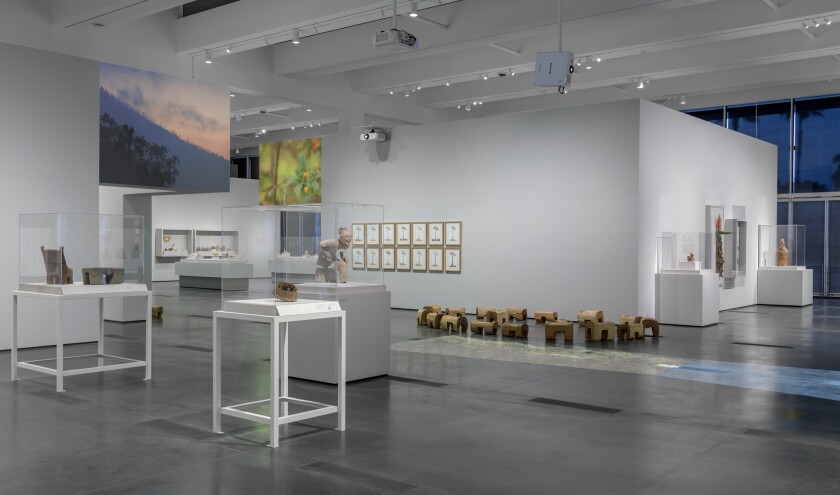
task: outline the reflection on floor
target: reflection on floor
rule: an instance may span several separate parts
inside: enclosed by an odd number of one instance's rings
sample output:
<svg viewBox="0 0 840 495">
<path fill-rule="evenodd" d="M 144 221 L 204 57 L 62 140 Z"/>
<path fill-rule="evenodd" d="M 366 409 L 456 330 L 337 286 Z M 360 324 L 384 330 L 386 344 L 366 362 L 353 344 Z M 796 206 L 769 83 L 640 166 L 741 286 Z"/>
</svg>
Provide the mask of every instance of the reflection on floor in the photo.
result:
<svg viewBox="0 0 840 495">
<path fill-rule="evenodd" d="M 496 338 L 464 334 L 447 336 L 411 341 L 405 341 L 392 344 L 392 350 L 513 362 L 538 364 L 620 372 L 647 374 L 663 374 L 663 366 L 679 366 L 687 363 L 686 359 L 676 359 L 653 354 L 594 348 L 557 346 L 553 343 L 541 346 L 531 343 L 509 339 L 500 340 Z"/>
</svg>

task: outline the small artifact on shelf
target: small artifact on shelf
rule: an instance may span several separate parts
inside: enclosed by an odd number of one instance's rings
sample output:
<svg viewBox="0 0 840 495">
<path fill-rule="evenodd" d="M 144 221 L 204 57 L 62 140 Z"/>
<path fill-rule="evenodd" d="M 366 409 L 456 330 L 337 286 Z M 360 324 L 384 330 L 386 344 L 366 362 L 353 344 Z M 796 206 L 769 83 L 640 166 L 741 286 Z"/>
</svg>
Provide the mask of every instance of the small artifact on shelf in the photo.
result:
<svg viewBox="0 0 840 495">
<path fill-rule="evenodd" d="M 519 338 L 527 338 L 529 329 L 527 323 L 506 323 L 501 326 L 501 330 L 502 336 L 512 337 Z"/>
<path fill-rule="evenodd" d="M 286 302 L 296 302 L 298 298 L 298 290 L 296 286 L 291 283 L 281 281 L 277 281 L 275 286 L 274 293 L 275 297 L 279 300 Z"/>
<path fill-rule="evenodd" d="M 537 311 L 534 316 L 535 320 L 540 323 L 545 323 L 548 321 L 558 321 L 558 313 L 550 311 Z"/>
<path fill-rule="evenodd" d="M 586 340 L 598 341 L 605 340 L 611 341 L 615 340 L 615 334 L 616 326 L 614 322 L 596 322 L 588 319 L 585 326 L 586 328 Z"/>
<path fill-rule="evenodd" d="M 495 308 L 489 308 L 477 307 L 476 310 L 476 315 L 477 319 L 481 320 L 485 318 L 487 311 L 494 311 L 497 309 Z"/>
<path fill-rule="evenodd" d="M 573 342 L 573 323 L 566 320 L 558 320 L 556 321 L 546 321 L 545 326 L 545 337 L 546 341 L 556 341 L 556 334 L 560 332 L 564 333 L 564 342 Z"/>
<path fill-rule="evenodd" d="M 441 319 L 440 324 L 441 330 L 451 331 L 458 331 L 459 333 L 462 331 L 466 332 L 469 326 L 468 322 L 465 316 L 444 315 Z"/>
<path fill-rule="evenodd" d="M 694 262 L 695 260 L 695 256 L 693 252 L 690 252 L 687 257 L 687 261 L 690 262 Z"/>
<path fill-rule="evenodd" d="M 85 285 L 111 285 L 122 284 L 124 281 L 124 268 L 105 268 L 97 267 L 95 268 L 82 268 L 84 286 Z"/>
<path fill-rule="evenodd" d="M 527 309 L 523 308 L 506 308 L 506 310 L 510 316 L 511 320 L 517 321 L 527 321 Z"/>
<path fill-rule="evenodd" d="M 600 323 L 604 322 L 604 314 L 602 310 L 592 310 L 584 309 L 577 312 L 578 325 L 585 326 L 587 321 L 594 321 Z"/>
<path fill-rule="evenodd" d="M 789 251 L 786 245 L 784 238 L 779 240 L 779 245 L 776 252 L 776 267 L 787 267 L 789 260 Z"/>
<path fill-rule="evenodd" d="M 351 230 L 345 227 L 340 227 L 338 238 L 325 240 L 320 243 L 320 251 L 316 263 L 317 267 L 315 276 L 316 282 L 320 282 L 335 283 L 338 279 L 342 283 L 347 283 L 348 269 L 347 261 L 343 250 L 349 248 L 352 242 Z M 338 278 L 335 277 L 338 272 Z"/>
<path fill-rule="evenodd" d="M 489 334 L 496 335 L 498 330 L 498 323 L 494 321 L 473 320 L 471 323 L 471 329 L 472 333 L 477 334 L 487 335 Z"/>
<path fill-rule="evenodd" d="M 46 284 L 57 285 L 64 285 L 73 284 L 73 270 L 68 267 L 64 254 L 64 247 L 61 246 L 57 249 L 45 249 L 44 246 L 40 246 L 45 265 L 46 273 Z"/>
<path fill-rule="evenodd" d="M 163 310 L 163 306 L 152 306 L 151 309 L 151 315 L 153 319 L 162 319 Z"/>
</svg>

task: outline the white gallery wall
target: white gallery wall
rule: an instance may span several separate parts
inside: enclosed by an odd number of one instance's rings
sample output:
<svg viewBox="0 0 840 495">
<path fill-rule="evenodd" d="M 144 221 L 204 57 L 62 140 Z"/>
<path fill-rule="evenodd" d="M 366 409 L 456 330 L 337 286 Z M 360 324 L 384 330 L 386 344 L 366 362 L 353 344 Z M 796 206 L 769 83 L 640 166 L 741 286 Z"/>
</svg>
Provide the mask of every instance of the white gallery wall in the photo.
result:
<svg viewBox="0 0 840 495">
<path fill-rule="evenodd" d="M 18 214 L 25 213 L 97 213 L 99 172 L 98 157 L 98 97 L 99 63 L 38 50 L 0 43 L 0 149 L 4 150 L 3 179 L 0 183 L 0 231 L 5 236 L 3 255 L 0 259 L 0 296 L 5 301 L 0 304 L 0 349 L 8 349 L 11 345 L 12 306 L 11 293 L 18 286 Z M 25 347 L 55 344 L 55 304 L 27 299 L 20 302 L 20 344 Z M 78 301 L 66 304 L 64 319 L 67 343 L 94 340 L 98 332 L 95 301 Z M 81 267 L 73 266 L 73 260 L 68 258 L 68 263 L 81 277 Z"/>
<path fill-rule="evenodd" d="M 323 142 L 323 202 L 359 202 L 385 205 L 385 221 L 435 221 L 458 220 L 463 221 L 462 274 L 390 272 L 384 276 L 396 308 L 415 308 L 432 303 L 474 311 L 476 306 L 521 306 L 533 310 L 555 310 L 570 318 L 579 308 L 602 307 L 612 316 L 635 311 L 636 303 L 639 102 L 632 101 L 542 112 L 514 114 L 454 122 L 396 128 L 387 144 L 360 143 L 358 135 L 326 136 Z"/>
<path fill-rule="evenodd" d="M 757 238 L 758 225 L 775 224 L 777 192 L 777 155 L 776 146 L 646 101 L 641 101 L 640 125 L 639 210 L 639 311 L 645 314 L 654 314 L 654 277 L 644 275 L 654 271 L 656 260 L 656 238 L 664 232 L 706 232 L 706 205 L 733 205 L 746 207 L 747 233 L 747 278 L 744 286 L 721 291 L 720 309 L 724 310 L 756 304 Z"/>
</svg>

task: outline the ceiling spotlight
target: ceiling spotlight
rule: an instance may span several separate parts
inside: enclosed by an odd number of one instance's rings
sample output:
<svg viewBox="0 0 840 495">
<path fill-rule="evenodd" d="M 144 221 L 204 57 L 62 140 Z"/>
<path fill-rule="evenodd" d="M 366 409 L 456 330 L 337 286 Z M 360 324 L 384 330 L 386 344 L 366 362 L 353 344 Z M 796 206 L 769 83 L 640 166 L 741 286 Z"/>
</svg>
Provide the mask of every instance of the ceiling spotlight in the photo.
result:
<svg viewBox="0 0 840 495">
<path fill-rule="evenodd" d="M 581 60 L 579 59 L 577 59 L 576 62 L 575 62 L 577 66 L 581 66 Z"/>
<path fill-rule="evenodd" d="M 461 107 L 461 106 L 459 103 L 456 107 L 456 109 L 460 109 Z"/>
<path fill-rule="evenodd" d="M 265 128 L 261 129 L 260 133 L 262 134 L 266 134 L 266 132 L 267 132 Z"/>
<path fill-rule="evenodd" d="M 472 105 L 474 106 L 478 104 L 478 101 L 477 100 L 473 100 Z"/>
<path fill-rule="evenodd" d="M 299 29 L 294 29 L 292 33 L 292 43 L 296 45 L 301 43 L 300 42 L 300 33 Z"/>
<path fill-rule="evenodd" d="M 227 52 L 225 53 L 231 53 L 232 49 L 232 45 L 228 45 L 225 51 Z"/>
<path fill-rule="evenodd" d="M 313 110 L 311 108 L 307 108 L 306 110 L 307 112 L 311 112 Z"/>
<path fill-rule="evenodd" d="M 261 135 L 260 134 L 259 132 L 255 132 L 255 133 L 254 137 L 257 138 Z"/>
<path fill-rule="evenodd" d="M 466 106 L 466 110 L 469 111 L 471 111 L 472 108 L 470 104 L 467 104 Z"/>
<path fill-rule="evenodd" d="M 814 27 L 818 27 L 820 26 L 820 22 L 818 20 L 814 19 L 813 21 L 812 19 L 812 25 L 813 23 Z"/>
<path fill-rule="evenodd" d="M 823 18 L 824 23 L 827 25 L 831 25 L 832 21 L 826 17 L 827 18 Z"/>
<path fill-rule="evenodd" d="M 640 80 L 637 86 L 637 89 L 644 89 L 645 85 L 645 82 L 642 80 Z"/>
<path fill-rule="evenodd" d="M 808 29 L 810 28 L 810 25 L 803 21 L 801 25 L 802 25 L 803 29 L 807 30 Z"/>
<path fill-rule="evenodd" d="M 482 101 L 478 101 L 478 105 L 483 105 L 483 102 Z"/>
<path fill-rule="evenodd" d="M 410 91 L 408 87 L 406 87 L 404 91 L 404 95 L 405 97 L 409 97 L 410 95 Z"/>
<path fill-rule="evenodd" d="M 240 148 L 235 148 L 235 153 L 238 154 L 240 153 Z"/>
<path fill-rule="evenodd" d="M 686 103 L 686 96 L 682 95 L 680 99 L 680 103 L 681 105 L 685 105 Z"/>
<path fill-rule="evenodd" d="M 416 89 L 419 90 L 421 90 L 421 85 L 418 85 Z"/>
<path fill-rule="evenodd" d="M 603 60 L 602 59 L 600 55 L 597 55 L 596 58 L 596 62 L 599 63 Z"/>
<path fill-rule="evenodd" d="M 409 17 L 414 17 L 414 18 L 418 17 L 417 6 L 417 2 L 415 1 L 410 1 Z"/>
<path fill-rule="evenodd" d="M 205 61 L 204 59 L 205 64 L 212 64 L 212 54 L 210 50 L 206 50 L 205 55 Z"/>
<path fill-rule="evenodd" d="M 295 125 L 291 125 L 291 130 L 295 130 Z"/>
<path fill-rule="evenodd" d="M 516 72 L 512 69 L 509 69 L 509 73 L 511 76 L 515 76 Z"/>
<path fill-rule="evenodd" d="M 321 126 L 321 122 L 320 121 L 316 124 L 319 126 Z"/>
<path fill-rule="evenodd" d="M 230 92 L 230 96 L 231 98 L 235 97 L 235 94 L 231 93 Z"/>
<path fill-rule="evenodd" d="M 445 84 L 447 87 L 450 86 L 450 82 L 448 79 Z"/>
<path fill-rule="evenodd" d="M 592 69 L 592 56 L 588 57 L 587 56 L 585 69 L 589 70 Z"/>
<path fill-rule="evenodd" d="M 488 78 L 487 74 L 482 74 L 482 78 L 485 80 L 488 80 Z"/>
<path fill-rule="evenodd" d="M 237 122 L 241 122 L 242 119 L 242 115 L 241 114 L 237 112 L 234 116 Z"/>
</svg>

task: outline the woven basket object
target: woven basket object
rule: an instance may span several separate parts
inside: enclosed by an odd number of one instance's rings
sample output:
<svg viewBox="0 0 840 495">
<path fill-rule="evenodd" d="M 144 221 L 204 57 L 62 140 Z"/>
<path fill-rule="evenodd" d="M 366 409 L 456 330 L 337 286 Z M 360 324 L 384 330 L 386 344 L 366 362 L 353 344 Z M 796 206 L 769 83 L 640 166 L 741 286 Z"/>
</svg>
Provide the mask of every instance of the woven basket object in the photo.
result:
<svg viewBox="0 0 840 495">
<path fill-rule="evenodd" d="M 289 302 L 296 302 L 298 299 L 298 291 L 297 287 L 293 284 L 285 282 L 277 282 L 275 287 L 274 294 L 277 299 L 282 301 Z"/>
</svg>

